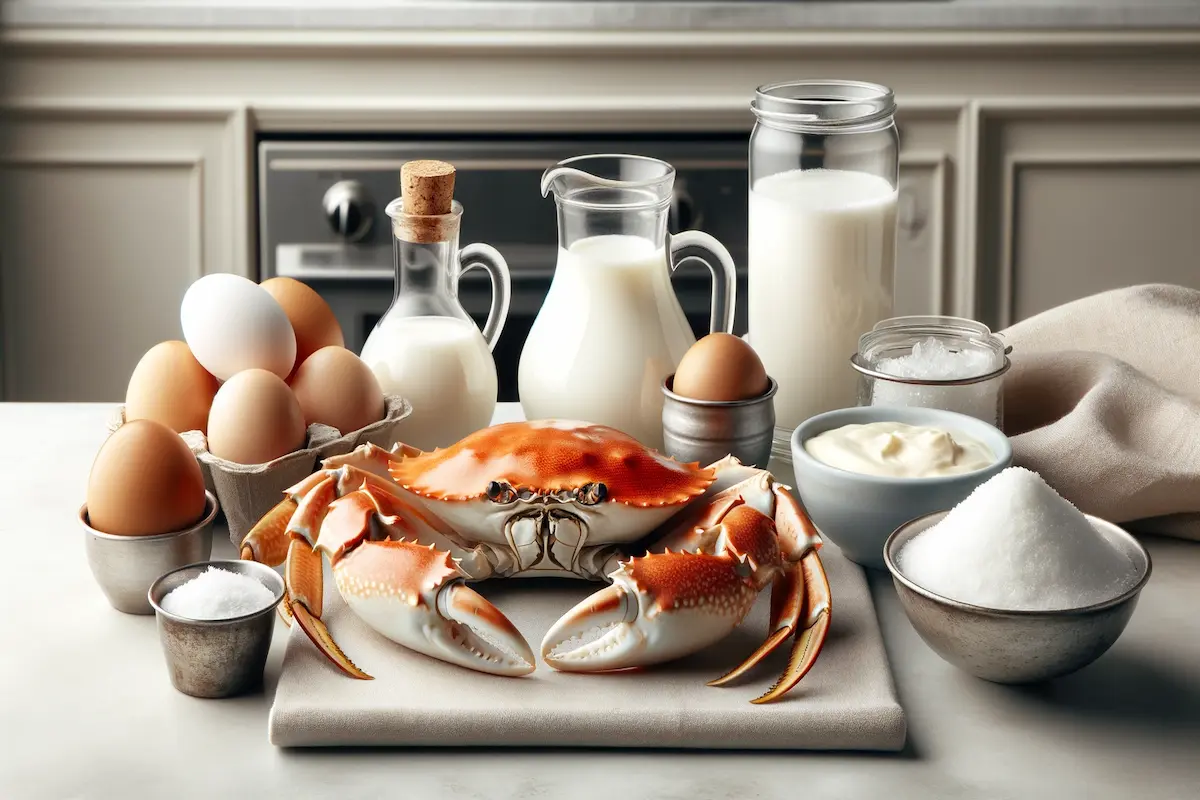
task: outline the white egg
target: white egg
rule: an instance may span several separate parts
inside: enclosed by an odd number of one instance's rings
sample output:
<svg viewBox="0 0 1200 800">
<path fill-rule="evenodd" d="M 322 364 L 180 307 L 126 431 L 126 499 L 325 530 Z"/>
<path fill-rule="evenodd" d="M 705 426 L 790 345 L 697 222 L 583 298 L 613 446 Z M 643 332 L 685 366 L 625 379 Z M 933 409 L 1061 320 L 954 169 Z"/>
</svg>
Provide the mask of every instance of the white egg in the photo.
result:
<svg viewBox="0 0 1200 800">
<path fill-rule="evenodd" d="M 191 285 L 183 298 L 180 315 L 184 338 L 193 355 L 206 370 L 223 382 L 244 369 L 265 369 L 285 379 L 293 369 L 296 353 L 295 336 L 287 315 L 275 299 L 257 284 L 241 276 L 221 273 L 204 276 Z"/>
</svg>

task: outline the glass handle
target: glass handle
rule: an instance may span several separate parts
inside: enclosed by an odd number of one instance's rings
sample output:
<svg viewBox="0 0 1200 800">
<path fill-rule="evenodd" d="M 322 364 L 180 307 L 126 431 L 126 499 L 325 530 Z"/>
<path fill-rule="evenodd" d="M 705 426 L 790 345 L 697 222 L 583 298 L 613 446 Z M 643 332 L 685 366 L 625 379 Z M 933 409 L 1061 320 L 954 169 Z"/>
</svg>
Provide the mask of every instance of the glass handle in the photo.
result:
<svg viewBox="0 0 1200 800">
<path fill-rule="evenodd" d="M 668 245 L 672 272 L 689 259 L 695 259 L 706 265 L 712 274 L 712 299 L 710 321 L 710 332 L 732 333 L 734 320 L 736 291 L 736 272 L 733 260 L 726 248 L 711 235 L 698 231 L 686 231 L 678 234 L 669 235 Z"/>
<path fill-rule="evenodd" d="M 492 299 L 488 317 L 482 332 L 490 350 L 494 350 L 495 345 L 502 331 L 509 312 L 511 289 L 511 278 L 507 263 L 498 251 L 486 244 L 474 243 L 463 248 L 460 253 L 461 272 L 459 277 L 474 268 L 480 268 L 486 271 L 490 277 L 492 286 Z"/>
</svg>

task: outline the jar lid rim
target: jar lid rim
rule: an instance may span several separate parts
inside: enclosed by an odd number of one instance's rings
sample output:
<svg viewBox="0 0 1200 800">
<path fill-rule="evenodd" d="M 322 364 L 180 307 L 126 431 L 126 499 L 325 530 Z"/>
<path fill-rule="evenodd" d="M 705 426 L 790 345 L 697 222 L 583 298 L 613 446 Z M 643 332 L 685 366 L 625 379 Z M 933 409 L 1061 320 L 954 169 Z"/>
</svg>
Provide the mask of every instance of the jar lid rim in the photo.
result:
<svg viewBox="0 0 1200 800">
<path fill-rule="evenodd" d="M 822 128 L 855 126 L 888 120 L 894 115 L 896 107 L 893 91 L 888 87 L 874 83 L 852 80 L 814 79 L 777 82 L 758 87 L 751 108 L 756 117 L 764 122 L 794 126 Z"/>
</svg>

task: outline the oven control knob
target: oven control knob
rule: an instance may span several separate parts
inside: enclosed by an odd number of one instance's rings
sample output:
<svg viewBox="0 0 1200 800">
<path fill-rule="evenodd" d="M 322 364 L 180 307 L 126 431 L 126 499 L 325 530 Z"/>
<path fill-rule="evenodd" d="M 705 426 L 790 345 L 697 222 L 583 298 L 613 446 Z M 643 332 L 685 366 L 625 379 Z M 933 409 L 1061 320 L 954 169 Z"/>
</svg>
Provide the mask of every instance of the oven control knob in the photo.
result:
<svg viewBox="0 0 1200 800">
<path fill-rule="evenodd" d="M 332 185 L 325 194 L 323 200 L 324 212 L 333 230 L 341 237 L 349 242 L 355 242 L 363 238 L 370 229 L 373 218 L 373 209 L 369 196 L 361 183 L 353 180 L 343 180 Z"/>
</svg>

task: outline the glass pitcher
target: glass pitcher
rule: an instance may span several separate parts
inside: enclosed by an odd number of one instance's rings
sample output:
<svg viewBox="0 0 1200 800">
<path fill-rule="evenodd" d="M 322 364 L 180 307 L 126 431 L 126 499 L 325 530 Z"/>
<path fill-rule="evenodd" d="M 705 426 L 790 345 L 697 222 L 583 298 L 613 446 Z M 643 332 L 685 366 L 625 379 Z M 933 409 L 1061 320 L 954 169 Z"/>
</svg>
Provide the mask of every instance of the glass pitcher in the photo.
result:
<svg viewBox="0 0 1200 800">
<path fill-rule="evenodd" d="M 558 215 L 559 243 L 557 263 L 551 286 L 522 350 L 518 373 L 520 399 L 526 418 L 558 418 L 582 420 L 612 426 L 655 448 L 662 448 L 662 383 L 696 339 L 671 286 L 671 272 L 687 259 L 697 259 L 709 266 L 714 280 L 710 331 L 732 332 L 736 279 L 732 257 L 716 239 L 698 231 L 669 235 L 666 225 L 676 170 L 658 159 L 627 155 L 588 155 L 565 160 L 543 173 L 542 194 L 554 193 Z"/>
<path fill-rule="evenodd" d="M 507 319 L 510 299 L 510 274 L 504 258 L 493 248 L 484 244 L 471 244 L 459 251 L 458 238 L 462 207 L 456 200 L 449 214 L 437 216 L 407 215 L 399 197 L 385 209 L 392 221 L 395 280 L 394 301 L 366 339 L 361 356 L 377 377 L 385 393 L 406 396 L 414 410 L 401 426 L 399 440 L 426 451 L 451 445 L 463 437 L 490 424 L 497 400 L 497 372 L 491 353 Z M 464 272 L 477 267 L 489 272 L 493 293 L 489 315 L 482 333 L 457 298 L 459 279 Z"/>
</svg>

